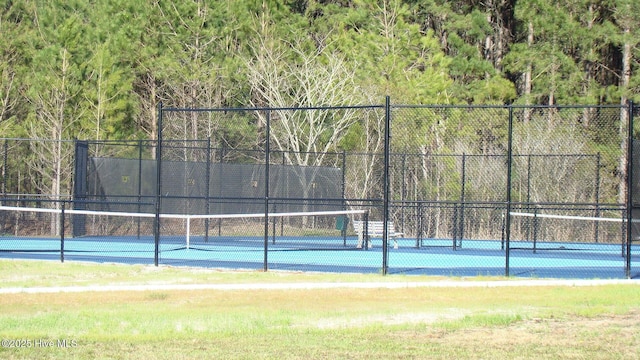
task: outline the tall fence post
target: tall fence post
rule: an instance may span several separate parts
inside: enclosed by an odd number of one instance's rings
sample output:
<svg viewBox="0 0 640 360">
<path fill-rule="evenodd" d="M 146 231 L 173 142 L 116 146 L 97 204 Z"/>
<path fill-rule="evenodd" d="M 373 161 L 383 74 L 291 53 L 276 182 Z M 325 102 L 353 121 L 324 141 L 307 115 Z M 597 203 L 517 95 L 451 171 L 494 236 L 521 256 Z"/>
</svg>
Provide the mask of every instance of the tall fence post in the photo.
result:
<svg viewBox="0 0 640 360">
<path fill-rule="evenodd" d="M 66 202 L 62 201 L 61 206 L 60 227 L 60 260 L 63 264 L 64 262 L 64 253 L 65 231 L 65 203 Z"/>
<path fill-rule="evenodd" d="M 347 210 L 346 191 L 346 152 L 343 148 L 341 155 L 342 164 L 341 167 L 342 170 L 341 175 L 341 194 L 342 210 Z M 347 224 L 344 225 L 342 232 L 343 242 L 343 246 L 347 246 Z"/>
<path fill-rule="evenodd" d="M 507 180 L 505 226 L 505 276 L 509 278 L 510 256 L 510 247 L 511 225 L 512 188 L 512 175 L 513 153 L 513 105 L 508 106 L 509 111 L 508 116 L 508 135 L 507 158 Z"/>
<path fill-rule="evenodd" d="M 206 214 L 210 214 L 210 209 L 211 187 L 211 154 L 212 148 L 210 135 L 207 140 L 206 161 L 205 165 L 206 171 L 205 176 L 206 188 L 205 211 Z M 205 230 L 204 238 L 206 243 L 209 241 L 209 223 L 210 221 L 207 217 L 204 222 Z"/>
<path fill-rule="evenodd" d="M 269 231 L 269 174 L 270 152 L 270 118 L 271 112 L 267 109 L 266 116 L 265 141 L 265 171 L 264 175 L 265 177 L 264 204 L 264 210 L 265 214 L 264 221 L 264 248 L 263 271 L 268 271 L 268 253 Z"/>
<path fill-rule="evenodd" d="M 596 156 L 596 168 L 595 177 L 596 175 L 594 194 L 595 212 L 594 216 L 599 218 L 600 214 L 600 205 L 599 207 L 600 199 L 600 178 L 601 158 L 601 154 L 599 151 Z M 597 220 L 594 225 L 594 232 L 595 242 L 598 243 L 599 241 L 599 223 Z"/>
<path fill-rule="evenodd" d="M 156 196 L 155 207 L 154 230 L 154 266 L 159 266 L 160 227 L 161 196 L 161 175 L 162 153 L 162 132 L 163 110 L 163 105 L 161 101 L 158 106 L 157 132 L 156 155 Z"/>
<path fill-rule="evenodd" d="M 627 103 L 628 109 L 628 116 L 627 151 L 627 160 L 626 169 L 627 177 L 626 216 L 626 246 L 625 269 L 626 276 L 629 280 L 631 277 L 631 243 L 633 239 L 632 233 L 633 209 L 633 167 L 632 165 L 634 160 L 633 157 L 633 112 L 634 105 L 631 100 Z"/>
<path fill-rule="evenodd" d="M 389 206 L 389 177 L 390 155 L 390 140 L 391 136 L 390 131 L 391 127 L 390 124 L 391 120 L 390 101 L 390 96 L 386 96 L 385 101 L 385 121 L 384 156 L 383 205 L 383 242 L 382 246 L 383 252 L 383 257 L 382 274 L 386 275 L 388 271 L 388 246 L 387 242 L 388 238 Z"/>
<path fill-rule="evenodd" d="M 142 168 L 143 145 L 142 140 L 138 140 L 138 170 L 137 177 L 138 175 L 137 192 L 137 211 L 141 213 L 142 193 L 142 175 L 143 177 Z M 137 220 L 137 238 L 139 239 L 141 235 L 141 220 L 139 217 Z"/>
</svg>

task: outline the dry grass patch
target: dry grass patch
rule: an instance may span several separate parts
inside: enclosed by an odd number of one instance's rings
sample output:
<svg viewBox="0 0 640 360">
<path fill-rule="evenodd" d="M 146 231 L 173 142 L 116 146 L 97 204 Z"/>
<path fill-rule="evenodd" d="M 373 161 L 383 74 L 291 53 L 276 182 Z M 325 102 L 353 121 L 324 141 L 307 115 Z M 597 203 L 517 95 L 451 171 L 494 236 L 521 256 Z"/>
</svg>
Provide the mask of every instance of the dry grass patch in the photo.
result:
<svg viewBox="0 0 640 360">
<path fill-rule="evenodd" d="M 635 284 L 580 287 L 563 286 L 438 288 L 357 288 L 253 290 L 191 290 L 111 291 L 67 293 L 25 293 L 3 294 L 0 298 L 0 337 L 7 339 L 27 338 L 74 339 L 79 346 L 71 348 L 0 349 L 1 359 L 41 358 L 62 359 L 126 358 L 131 359 L 254 359 L 378 359 L 618 359 L 636 358 L 640 350 L 640 292 Z M 147 283 L 178 281 L 199 282 L 205 281 L 241 284 L 263 281 L 268 282 L 354 281 L 352 277 L 320 274 L 285 274 L 229 273 L 167 268 L 154 269 L 114 266 L 109 282 L 124 282 L 134 274 L 139 277 L 127 281 Z M 75 277 L 84 284 L 110 270 L 108 265 L 50 266 L 22 264 L 1 267 L 1 273 L 10 279 L 24 272 L 34 277 L 39 271 L 53 278 L 52 283 L 72 284 Z M 357 280 L 370 281 L 383 278 L 361 276 Z M 383 281 L 399 281 L 393 277 L 385 277 Z"/>
<path fill-rule="evenodd" d="M 406 337 L 407 342 L 429 343 L 441 350 L 441 355 L 463 358 L 534 359 L 613 359 L 636 358 L 640 351 L 640 311 L 636 309 L 626 314 L 604 314 L 593 317 L 568 316 L 561 318 L 535 318 L 516 321 L 505 326 L 476 326 L 459 328 L 454 330 L 437 326 L 421 328 L 422 331 L 411 331 L 399 332 L 397 336 Z"/>
</svg>

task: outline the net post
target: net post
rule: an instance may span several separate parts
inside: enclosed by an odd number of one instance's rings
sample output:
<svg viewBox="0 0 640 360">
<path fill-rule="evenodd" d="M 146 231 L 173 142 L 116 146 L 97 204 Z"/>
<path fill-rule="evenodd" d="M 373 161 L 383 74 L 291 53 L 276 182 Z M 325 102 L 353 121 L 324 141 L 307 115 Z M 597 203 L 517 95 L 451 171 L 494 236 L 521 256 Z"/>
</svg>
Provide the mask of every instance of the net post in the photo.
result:
<svg viewBox="0 0 640 360">
<path fill-rule="evenodd" d="M 276 217 L 273 217 L 271 226 L 272 230 L 272 244 L 275 245 L 276 243 L 276 237 L 277 221 Z M 277 204 L 274 204 L 273 209 L 274 211 L 272 212 L 277 212 Z"/>
<path fill-rule="evenodd" d="M 364 223 L 362 231 L 364 244 L 365 249 L 368 250 L 371 246 L 368 229 L 369 217 L 369 211 L 364 212 Z"/>
<path fill-rule="evenodd" d="M 423 206 L 422 202 L 418 202 L 417 207 L 417 229 L 416 244 L 416 248 L 420 248 L 422 244 L 423 228 Z"/>
<path fill-rule="evenodd" d="M 453 204 L 453 213 L 451 221 L 452 241 L 452 250 L 455 251 L 457 250 L 457 233 L 458 229 L 457 225 L 458 221 L 458 204 L 454 203 Z"/>
<path fill-rule="evenodd" d="M 538 220 L 538 212 L 539 210 L 537 206 L 534 211 L 533 224 L 533 253 L 537 253 L 537 249 L 538 229 L 539 225 Z"/>
<path fill-rule="evenodd" d="M 345 214 L 343 220 L 345 222 L 341 230 L 341 234 L 343 239 L 343 247 L 346 247 L 347 245 L 347 231 L 348 227 L 349 219 Z"/>
<path fill-rule="evenodd" d="M 189 250 L 190 248 L 190 232 L 191 216 L 187 215 L 186 220 L 186 249 Z"/>
</svg>

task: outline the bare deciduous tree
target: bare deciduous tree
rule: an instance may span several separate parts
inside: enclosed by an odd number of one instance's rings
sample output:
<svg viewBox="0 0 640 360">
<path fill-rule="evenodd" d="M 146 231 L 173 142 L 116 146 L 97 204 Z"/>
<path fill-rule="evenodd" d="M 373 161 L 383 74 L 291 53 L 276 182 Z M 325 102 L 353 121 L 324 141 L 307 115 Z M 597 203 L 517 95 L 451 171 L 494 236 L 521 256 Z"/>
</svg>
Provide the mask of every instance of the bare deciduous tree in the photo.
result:
<svg viewBox="0 0 640 360">
<path fill-rule="evenodd" d="M 253 106 L 267 106 L 275 109 L 270 112 L 270 141 L 280 150 L 284 152 L 284 157 L 289 164 L 305 167 L 310 166 L 326 166 L 325 162 L 327 153 L 337 149 L 342 138 L 347 134 L 347 130 L 359 120 L 360 110 L 348 107 L 328 110 L 318 108 L 306 111 L 297 111 L 293 108 L 306 107 L 319 107 L 332 104 L 350 105 L 359 102 L 360 96 L 355 81 L 355 71 L 338 53 L 329 51 L 327 47 L 311 47 L 300 38 L 290 42 L 280 41 L 269 33 L 269 26 L 262 22 L 256 41 L 251 45 L 253 57 L 246 61 L 248 79 L 252 93 L 251 102 Z M 304 197 L 311 193 L 316 174 L 312 171 L 310 176 L 299 176 Z M 266 122 L 266 113 L 260 111 L 258 120 L 263 126 Z"/>
<path fill-rule="evenodd" d="M 48 139 L 52 141 L 37 141 L 31 142 L 31 150 L 34 156 L 34 161 L 30 164 L 29 169 L 34 186 L 43 194 L 48 194 L 53 201 L 56 208 L 60 206 L 59 202 L 64 179 L 71 179 L 71 158 L 73 154 L 73 146 L 67 146 L 64 140 L 68 138 L 69 128 L 80 116 L 81 110 L 73 104 L 72 98 L 77 95 L 78 89 L 74 84 L 75 80 L 71 68 L 71 54 L 64 48 L 60 50 L 59 58 L 52 59 L 50 64 L 51 73 L 56 75 L 48 83 L 46 89 L 33 89 L 30 96 L 30 100 L 36 109 L 34 121 L 29 122 L 28 135 L 34 139 Z M 59 233 L 59 221 L 52 216 L 51 228 L 55 235 Z"/>
<path fill-rule="evenodd" d="M 280 150 L 292 152 L 286 155 L 291 163 L 298 165 L 322 165 L 323 157 L 311 156 L 311 153 L 327 152 L 335 148 L 347 129 L 358 120 L 357 111 L 353 109 L 331 110 L 316 110 L 300 112 L 281 108 L 307 107 L 334 104 L 350 105 L 359 100 L 358 93 L 354 80 L 354 71 L 335 53 L 330 53 L 322 49 L 311 53 L 304 50 L 301 43 L 290 44 L 282 43 L 271 45 L 262 38 L 254 47 L 254 58 L 247 61 L 249 80 L 253 93 L 252 106 L 268 106 L 276 109 L 272 117 L 272 140 Z M 299 59 L 294 62 L 284 60 L 291 57 Z"/>
</svg>

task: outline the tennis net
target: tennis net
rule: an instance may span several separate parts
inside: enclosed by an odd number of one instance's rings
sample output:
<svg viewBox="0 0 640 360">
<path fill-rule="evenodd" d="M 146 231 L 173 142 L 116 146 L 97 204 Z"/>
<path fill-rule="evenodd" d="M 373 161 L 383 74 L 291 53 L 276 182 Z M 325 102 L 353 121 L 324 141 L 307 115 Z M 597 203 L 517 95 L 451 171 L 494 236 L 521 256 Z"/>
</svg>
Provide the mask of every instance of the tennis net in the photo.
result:
<svg viewBox="0 0 640 360">
<path fill-rule="evenodd" d="M 358 240 L 350 223 L 356 220 L 364 220 L 366 210 L 341 210 L 337 211 L 283 212 L 247 214 L 159 214 L 159 238 L 163 247 L 161 251 L 184 249 L 195 249 L 210 250 L 217 246 L 244 248 L 261 248 L 268 246 L 274 250 L 335 249 L 347 247 L 357 247 Z M 2 234 L 5 238 L 20 239 L 57 238 L 91 239 L 106 242 L 141 242 L 152 243 L 155 236 L 155 213 L 102 211 L 27 207 L 0 206 L 0 219 Z M 2 250 L 8 250 L 6 243 Z"/>
<path fill-rule="evenodd" d="M 350 230 L 352 227 L 348 226 L 351 221 L 363 219 L 366 212 L 362 210 L 344 210 L 340 211 L 280 212 L 269 213 L 237 214 L 176 215 L 172 214 L 161 215 L 162 228 L 165 235 L 176 236 L 184 235 L 185 246 L 189 249 L 193 248 L 207 249 L 211 246 L 231 246 L 243 248 L 251 247 L 258 248 L 269 246 L 272 250 L 281 249 L 287 250 L 322 249 L 328 249 L 348 247 L 356 247 L 357 239 Z"/>
<path fill-rule="evenodd" d="M 512 243 L 509 249 L 523 249 L 536 251 L 543 250 L 583 250 L 608 252 L 624 250 L 624 246 L 626 242 L 626 220 L 623 216 L 615 217 L 580 215 L 570 215 L 536 212 L 532 213 L 524 212 L 511 212 L 511 237 Z"/>
</svg>

